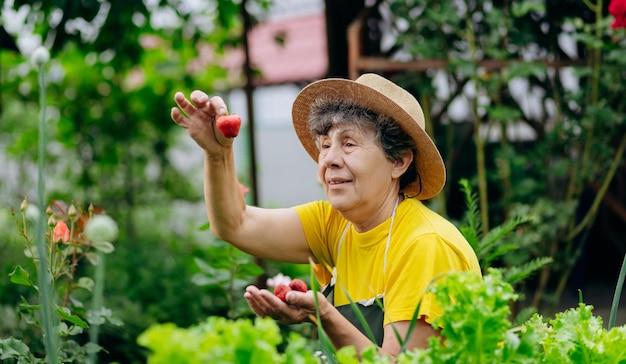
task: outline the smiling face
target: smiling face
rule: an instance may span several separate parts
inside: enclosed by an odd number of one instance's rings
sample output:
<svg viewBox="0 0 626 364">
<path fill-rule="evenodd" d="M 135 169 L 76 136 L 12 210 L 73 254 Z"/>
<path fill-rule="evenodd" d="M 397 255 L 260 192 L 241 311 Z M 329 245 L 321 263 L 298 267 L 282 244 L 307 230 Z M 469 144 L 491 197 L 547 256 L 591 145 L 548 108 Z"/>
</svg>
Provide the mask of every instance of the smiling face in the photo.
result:
<svg viewBox="0 0 626 364">
<path fill-rule="evenodd" d="M 383 206 L 390 196 L 397 196 L 399 189 L 398 173 L 395 168 L 397 164 L 389 160 L 381 147 L 377 142 L 375 131 L 365 130 L 354 125 L 342 123 L 331 128 L 327 134 L 319 137 L 320 153 L 318 161 L 318 177 L 322 183 L 329 201 L 333 207 L 351 220 L 359 221 L 366 217 L 370 216 Z"/>
<path fill-rule="evenodd" d="M 364 231 L 389 217 L 403 184 L 410 183 L 415 174 L 415 168 L 413 163 L 414 145 L 412 140 L 391 118 L 374 113 L 370 110 L 345 100 L 329 100 L 319 99 L 312 105 L 308 123 L 309 131 L 314 137 L 319 150 L 318 161 L 318 177 L 324 188 L 330 204 L 359 229 L 359 225 Z"/>
</svg>

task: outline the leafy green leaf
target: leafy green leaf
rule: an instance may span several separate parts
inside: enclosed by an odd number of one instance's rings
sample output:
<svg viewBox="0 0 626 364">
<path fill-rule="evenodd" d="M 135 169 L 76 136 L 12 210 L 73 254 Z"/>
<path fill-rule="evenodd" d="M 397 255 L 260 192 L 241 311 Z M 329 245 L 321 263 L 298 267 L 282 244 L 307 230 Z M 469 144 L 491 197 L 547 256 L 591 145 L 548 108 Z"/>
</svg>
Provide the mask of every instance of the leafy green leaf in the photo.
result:
<svg viewBox="0 0 626 364">
<path fill-rule="evenodd" d="M 10 280 L 11 282 L 20 285 L 30 286 L 30 287 L 34 286 L 30 278 L 30 273 L 24 269 L 19 265 L 15 267 L 15 269 L 9 274 Z"/>
<path fill-rule="evenodd" d="M 112 243 L 105 241 L 94 241 L 93 243 L 93 247 L 101 252 L 109 254 L 113 252 L 115 249 L 114 245 Z"/>
<path fill-rule="evenodd" d="M 505 280 L 511 284 L 513 284 L 525 279 L 538 270 L 549 264 L 553 262 L 553 259 L 550 257 L 538 257 L 520 266 L 513 266 L 506 270 L 503 274 Z"/>
<path fill-rule="evenodd" d="M 78 316 L 71 313 L 70 309 L 66 307 L 58 307 L 57 310 L 57 315 L 62 319 L 72 323 L 82 328 L 88 328 L 89 326 L 87 323 Z"/>
<path fill-rule="evenodd" d="M 76 286 L 84 289 L 91 292 L 94 288 L 95 284 L 93 279 L 89 277 L 79 277 L 78 282 L 77 281 Z"/>
<path fill-rule="evenodd" d="M 16 359 L 19 363 L 28 362 L 32 362 L 31 360 L 25 361 L 20 360 L 22 359 L 34 359 L 33 355 L 31 354 L 30 349 L 24 342 L 13 337 L 9 337 L 4 339 L 0 338 L 0 360 Z"/>
<path fill-rule="evenodd" d="M 536 12 L 541 13 L 545 12 L 545 6 L 544 2 L 535 0 L 525 0 L 520 2 L 514 2 L 512 5 L 512 15 L 515 17 L 522 17 L 531 12 Z"/>
</svg>

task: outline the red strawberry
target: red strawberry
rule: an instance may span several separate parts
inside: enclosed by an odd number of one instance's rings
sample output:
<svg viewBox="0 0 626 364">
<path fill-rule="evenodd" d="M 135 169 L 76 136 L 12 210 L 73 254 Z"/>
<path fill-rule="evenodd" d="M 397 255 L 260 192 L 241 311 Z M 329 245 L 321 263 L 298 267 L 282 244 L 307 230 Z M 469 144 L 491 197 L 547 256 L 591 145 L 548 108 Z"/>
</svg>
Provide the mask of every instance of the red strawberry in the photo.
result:
<svg viewBox="0 0 626 364">
<path fill-rule="evenodd" d="M 221 115 L 216 118 L 216 124 L 218 128 L 225 138 L 234 138 L 238 135 L 241 125 L 241 117 L 236 114 L 232 114 L 228 115 Z"/>
<path fill-rule="evenodd" d="M 274 291 L 274 295 L 276 296 L 283 301 L 286 301 L 286 295 L 289 291 L 293 290 L 290 287 L 284 284 L 280 284 L 275 286 Z"/>
<path fill-rule="evenodd" d="M 291 290 L 303 292 L 307 292 L 308 290 L 307 286 L 305 282 L 299 279 L 294 279 L 290 282 L 289 286 L 291 289 Z"/>
</svg>

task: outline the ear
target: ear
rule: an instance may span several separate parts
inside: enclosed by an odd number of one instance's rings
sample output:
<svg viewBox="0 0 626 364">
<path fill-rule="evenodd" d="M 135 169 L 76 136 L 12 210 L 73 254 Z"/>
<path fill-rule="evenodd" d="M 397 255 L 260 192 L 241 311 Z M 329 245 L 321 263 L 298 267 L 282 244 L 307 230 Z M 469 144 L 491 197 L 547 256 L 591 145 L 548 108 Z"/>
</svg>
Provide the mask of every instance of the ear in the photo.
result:
<svg viewBox="0 0 626 364">
<path fill-rule="evenodd" d="M 411 164 L 413 160 L 413 155 L 412 151 L 408 150 L 402 157 L 395 161 L 394 166 L 392 173 L 392 177 L 394 178 L 398 178 L 404 174 Z"/>
</svg>

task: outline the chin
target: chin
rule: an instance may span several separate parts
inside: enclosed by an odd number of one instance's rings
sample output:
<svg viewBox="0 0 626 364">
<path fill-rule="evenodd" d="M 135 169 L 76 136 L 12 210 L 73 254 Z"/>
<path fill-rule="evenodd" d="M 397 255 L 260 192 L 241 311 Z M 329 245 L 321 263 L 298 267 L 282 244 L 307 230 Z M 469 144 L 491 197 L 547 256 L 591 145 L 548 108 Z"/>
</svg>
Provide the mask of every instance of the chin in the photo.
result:
<svg viewBox="0 0 626 364">
<path fill-rule="evenodd" d="M 340 211 L 340 212 L 347 207 L 348 203 L 345 197 L 343 196 L 328 196 L 328 199 L 332 207 L 336 210 Z"/>
</svg>

